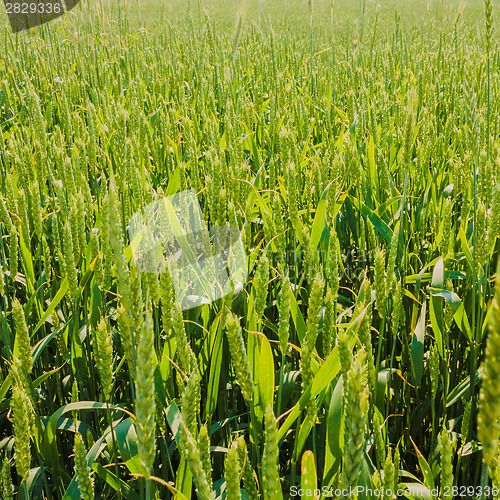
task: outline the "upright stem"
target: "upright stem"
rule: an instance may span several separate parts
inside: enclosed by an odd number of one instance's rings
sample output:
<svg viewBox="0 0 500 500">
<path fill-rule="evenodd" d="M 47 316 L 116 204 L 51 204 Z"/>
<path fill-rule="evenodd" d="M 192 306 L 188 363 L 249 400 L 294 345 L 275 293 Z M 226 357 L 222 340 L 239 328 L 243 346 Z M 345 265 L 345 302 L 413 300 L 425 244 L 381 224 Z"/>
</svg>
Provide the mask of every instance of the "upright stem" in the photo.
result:
<svg viewBox="0 0 500 500">
<path fill-rule="evenodd" d="M 109 401 L 106 401 L 106 410 L 109 423 L 111 429 L 111 433 L 113 445 L 113 454 L 115 473 L 119 485 L 119 470 L 118 466 L 117 445 L 116 438 L 110 409 L 109 406 Z M 121 487 L 118 492 L 118 498 L 122 499 Z"/>
<path fill-rule="evenodd" d="M 470 374 L 471 413 L 473 416 L 476 405 L 474 396 L 475 388 L 475 374 L 477 366 L 478 329 L 480 336 L 481 330 L 476 328 L 476 303 L 477 287 L 476 264 L 476 252 L 477 230 L 477 221 L 476 217 L 477 213 L 477 182 L 476 159 L 474 157 L 473 168 L 474 195 L 473 234 L 472 272 L 473 287 L 472 292 L 472 319 L 473 339 L 470 354 Z M 468 439 L 471 435 L 473 419 L 471 419 L 468 431 Z M 471 457 L 469 455 L 468 460 L 468 465 L 470 466 Z"/>
<path fill-rule="evenodd" d="M 313 87 L 313 16 L 312 9 L 311 7 L 310 20 L 310 73 L 311 97 L 312 99 Z"/>
<path fill-rule="evenodd" d="M 285 357 L 283 353 L 281 358 L 280 377 L 280 381 L 278 391 L 277 415 L 278 419 L 281 414 L 282 392 L 283 383 L 284 379 Z"/>
<path fill-rule="evenodd" d="M 486 488 L 487 486 L 489 481 L 488 476 L 488 466 L 483 460 L 481 468 L 481 476 L 480 493 L 478 497 L 479 500 L 484 500 L 482 499 L 486 497 L 485 494 Z"/>
<path fill-rule="evenodd" d="M 490 96 L 490 56 L 488 53 L 487 64 L 487 115 L 486 120 L 487 118 L 486 129 L 486 137 L 487 149 L 486 147 L 487 158 L 489 161 L 490 151 L 490 113 L 491 109 Z"/>
</svg>

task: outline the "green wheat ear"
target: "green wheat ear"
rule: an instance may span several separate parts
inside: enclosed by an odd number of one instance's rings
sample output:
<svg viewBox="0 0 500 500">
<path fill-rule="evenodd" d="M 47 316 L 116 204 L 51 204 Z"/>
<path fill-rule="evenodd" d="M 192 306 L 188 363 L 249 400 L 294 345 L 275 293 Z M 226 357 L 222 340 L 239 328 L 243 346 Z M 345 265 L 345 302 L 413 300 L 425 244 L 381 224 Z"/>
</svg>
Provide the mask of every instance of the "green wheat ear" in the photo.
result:
<svg viewBox="0 0 500 500">
<path fill-rule="evenodd" d="M 22 479 L 26 479 L 30 469 L 31 458 L 30 443 L 30 420 L 29 411 L 30 411 L 28 399 L 22 386 L 16 384 L 13 389 L 12 401 L 13 413 L 13 421 L 15 440 L 15 460 L 17 472 Z"/>
<path fill-rule="evenodd" d="M 484 0 L 485 14 L 486 39 L 486 45 L 488 57 L 491 51 L 491 47 L 493 35 L 493 11 L 492 0 Z"/>
<path fill-rule="evenodd" d="M 279 323 L 278 324 L 278 336 L 280 343 L 280 348 L 282 355 L 286 355 L 288 348 L 288 343 L 290 328 L 290 304 L 291 286 L 290 279 L 286 276 L 283 280 L 281 289 L 278 300 Z"/>
<path fill-rule="evenodd" d="M 347 334 L 343 328 L 339 332 L 337 340 L 337 344 L 339 351 L 340 364 L 344 387 L 344 394 L 348 393 L 347 392 L 347 387 L 348 373 L 351 368 L 352 360 L 352 352 L 349 346 L 349 339 Z"/>
<path fill-rule="evenodd" d="M 386 459 L 385 444 L 382 433 L 381 428 L 381 420 L 380 415 L 376 410 L 373 412 L 372 423 L 375 438 L 376 454 L 377 460 L 379 464 L 383 465 Z"/>
<path fill-rule="evenodd" d="M 395 481 L 397 477 L 398 473 L 392 460 L 392 454 L 390 448 L 384 463 L 383 473 L 384 471 L 383 480 L 383 487 L 385 492 L 393 490 Z M 391 500 L 393 497 L 387 494 L 386 494 L 384 499 Z"/>
<path fill-rule="evenodd" d="M 5 291 L 5 285 L 4 270 L 2 265 L 0 261 L 0 295 L 4 295 Z"/>
<path fill-rule="evenodd" d="M 306 332 L 303 341 L 300 363 L 302 375 L 302 391 L 305 392 L 312 382 L 313 378 L 312 365 L 312 356 L 315 346 L 318 334 L 319 316 L 321 306 L 324 283 L 321 274 L 317 274 L 312 284 L 308 307 L 306 328 Z M 307 406 L 308 415 L 313 416 L 316 410 L 316 404 L 315 400 L 311 400 Z"/>
<path fill-rule="evenodd" d="M 2 463 L 1 474 L 1 479 L 2 493 L 4 500 L 13 500 L 14 496 L 14 489 L 12 483 L 12 479 L 11 474 L 10 465 L 9 461 L 5 458 Z"/>
<path fill-rule="evenodd" d="M 226 318 L 226 333 L 230 349 L 231 357 L 239 385 L 241 389 L 243 396 L 248 403 L 253 399 L 254 384 L 249 362 L 248 360 L 242 332 L 239 320 L 233 313 L 228 310 Z"/>
<path fill-rule="evenodd" d="M 75 461 L 75 474 L 78 484 L 81 500 L 92 500 L 94 497 L 94 491 L 86 456 L 87 454 L 82 436 L 77 432 L 75 435 L 74 449 Z"/>
<path fill-rule="evenodd" d="M 96 340 L 97 342 L 95 353 L 96 363 L 101 381 L 102 386 L 106 401 L 109 401 L 112 390 L 113 382 L 113 353 L 112 334 L 110 329 L 102 317 L 97 328 Z"/>
<path fill-rule="evenodd" d="M 10 234 L 9 251 L 9 264 L 11 279 L 13 282 L 17 276 L 18 270 L 18 264 L 19 254 L 18 250 L 19 238 L 18 231 L 14 225 Z"/>
<path fill-rule="evenodd" d="M 453 467 L 452 460 L 453 462 L 452 448 L 450 438 L 450 434 L 445 427 L 440 432 L 439 438 L 441 446 L 441 460 L 440 487 L 443 492 L 450 491 L 453 485 Z"/>
<path fill-rule="evenodd" d="M 500 363 L 500 260 L 499 260 L 495 290 L 495 296 L 491 305 L 492 309 L 489 324 L 489 334 L 486 345 L 484 367 L 480 397 L 480 406 L 478 414 L 478 437 L 483 446 L 483 460 L 486 464 L 490 464 L 496 454 L 498 446 L 498 441 L 500 437 L 500 423 L 498 419 L 500 412 L 500 374 L 498 370 Z"/>
<path fill-rule="evenodd" d="M 138 448 L 142 471 L 143 476 L 147 479 L 150 477 L 156 453 L 155 440 L 155 402 L 154 397 L 155 393 L 154 380 L 155 357 L 154 342 L 154 330 L 149 311 L 148 311 L 142 328 L 137 355 L 137 367 L 135 391 L 136 398 L 135 403 L 136 427 L 138 442 Z"/>
<path fill-rule="evenodd" d="M 243 481 L 246 493 L 250 500 L 258 500 L 259 497 L 255 477 L 255 473 L 253 469 L 249 460 L 248 452 L 245 440 L 243 437 L 239 437 L 237 443 L 238 441 L 238 452 L 239 462 L 242 468 Z"/>
<path fill-rule="evenodd" d="M 236 443 L 234 441 L 230 446 L 225 461 L 225 468 L 226 490 L 227 500 L 239 500 L 242 498 L 241 494 L 239 470 L 238 456 Z"/>
<path fill-rule="evenodd" d="M 348 392 L 345 396 L 345 416 L 343 465 L 341 479 L 342 487 L 348 489 L 356 486 L 361 471 L 360 466 L 364 451 L 365 439 L 365 429 L 369 404 L 369 391 L 366 381 L 366 355 L 362 349 L 358 354 L 354 360 L 348 374 L 346 387 Z"/>
<path fill-rule="evenodd" d="M 200 452 L 200 458 L 207 478 L 207 482 L 211 490 L 213 486 L 212 483 L 212 469 L 210 453 L 210 436 L 206 424 L 201 426 L 198 437 L 198 444 Z"/>
<path fill-rule="evenodd" d="M 375 253 L 375 284 L 376 302 L 376 306 L 380 316 L 384 315 L 385 304 L 386 298 L 386 291 L 387 287 L 385 265 L 385 252 L 383 248 L 381 249 L 377 249 Z"/>
<path fill-rule="evenodd" d="M 213 496 L 212 493 L 212 489 L 209 485 L 202 461 L 199 447 L 195 439 L 183 421 L 182 420 L 180 431 L 180 442 L 179 444 L 181 453 L 184 458 L 189 464 L 193 477 L 194 483 L 196 487 L 197 496 L 202 500 L 211 500 Z"/>
<path fill-rule="evenodd" d="M 30 337 L 23 309 L 17 297 L 13 302 L 13 313 L 16 329 L 16 337 L 18 345 L 21 368 L 25 370 L 26 373 L 31 373 L 33 364 L 31 353 L 30 341 Z"/>
<path fill-rule="evenodd" d="M 279 476 L 278 453 L 277 426 L 275 417 L 271 405 L 268 405 L 265 410 L 265 423 L 264 436 L 265 440 L 262 458 L 262 478 L 263 498 L 271 500 L 282 500 L 283 498 Z"/>
</svg>

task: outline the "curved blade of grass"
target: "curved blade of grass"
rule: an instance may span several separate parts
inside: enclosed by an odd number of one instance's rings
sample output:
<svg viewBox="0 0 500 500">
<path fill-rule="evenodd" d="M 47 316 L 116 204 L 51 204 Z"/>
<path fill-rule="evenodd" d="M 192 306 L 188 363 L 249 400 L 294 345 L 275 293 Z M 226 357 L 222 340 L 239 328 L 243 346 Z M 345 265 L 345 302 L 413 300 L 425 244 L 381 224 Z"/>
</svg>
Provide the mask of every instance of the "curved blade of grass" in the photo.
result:
<svg viewBox="0 0 500 500">
<path fill-rule="evenodd" d="M 304 498 L 317 498 L 314 493 L 317 487 L 317 476 L 315 460 L 314 453 L 308 450 L 303 453 L 301 464 L 301 487 L 305 493 Z"/>
<path fill-rule="evenodd" d="M 104 403 L 92 401 L 84 401 L 80 402 L 75 402 L 63 406 L 53 413 L 48 422 L 42 440 L 43 457 L 49 467 L 57 468 L 59 456 L 56 441 L 56 435 L 57 423 L 60 417 L 65 413 L 76 410 L 106 410 L 108 405 Z M 110 409 L 124 412 L 130 416 L 133 414 L 122 408 L 114 405 L 109 405 L 109 410 Z"/>
</svg>

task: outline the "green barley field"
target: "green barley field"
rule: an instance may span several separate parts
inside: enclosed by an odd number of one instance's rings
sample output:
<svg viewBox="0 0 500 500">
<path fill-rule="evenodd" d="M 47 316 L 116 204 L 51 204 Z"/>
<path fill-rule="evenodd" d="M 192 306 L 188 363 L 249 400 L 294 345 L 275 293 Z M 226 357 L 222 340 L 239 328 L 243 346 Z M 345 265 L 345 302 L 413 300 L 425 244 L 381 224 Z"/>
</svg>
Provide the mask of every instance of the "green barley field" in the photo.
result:
<svg viewBox="0 0 500 500">
<path fill-rule="evenodd" d="M 492 0 L 335 0 L 119 0 L 84 0 L 63 18 L 13 35 L 2 5 L 0 16 L 0 495 L 1 499 L 123 499 L 278 500 L 292 498 L 409 499 L 500 498 L 500 160 L 500 4 Z M 194 189 L 207 227 L 232 227 L 242 241 L 247 279 L 232 293 L 185 310 L 177 299 L 175 271 L 146 272 L 138 263 L 129 230 L 131 217 L 165 197 Z"/>
</svg>

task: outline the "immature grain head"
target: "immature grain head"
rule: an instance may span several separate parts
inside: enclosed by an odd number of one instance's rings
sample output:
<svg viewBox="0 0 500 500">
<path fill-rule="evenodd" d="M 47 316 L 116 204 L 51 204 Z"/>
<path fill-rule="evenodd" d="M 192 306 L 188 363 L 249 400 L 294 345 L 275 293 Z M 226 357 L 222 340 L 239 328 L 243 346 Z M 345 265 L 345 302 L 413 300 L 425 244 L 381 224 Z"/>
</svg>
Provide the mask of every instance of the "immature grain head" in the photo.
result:
<svg viewBox="0 0 500 500">
<path fill-rule="evenodd" d="M 492 303 L 492 311 L 489 324 L 489 334 L 486 345 L 483 377 L 480 395 L 480 406 L 478 416 L 478 436 L 483 446 L 483 459 L 486 464 L 491 463 L 497 451 L 500 434 L 500 423 L 498 419 L 500 414 L 500 373 L 498 368 L 500 365 L 500 261 L 499 261 L 495 291 L 495 296 Z"/>
</svg>

